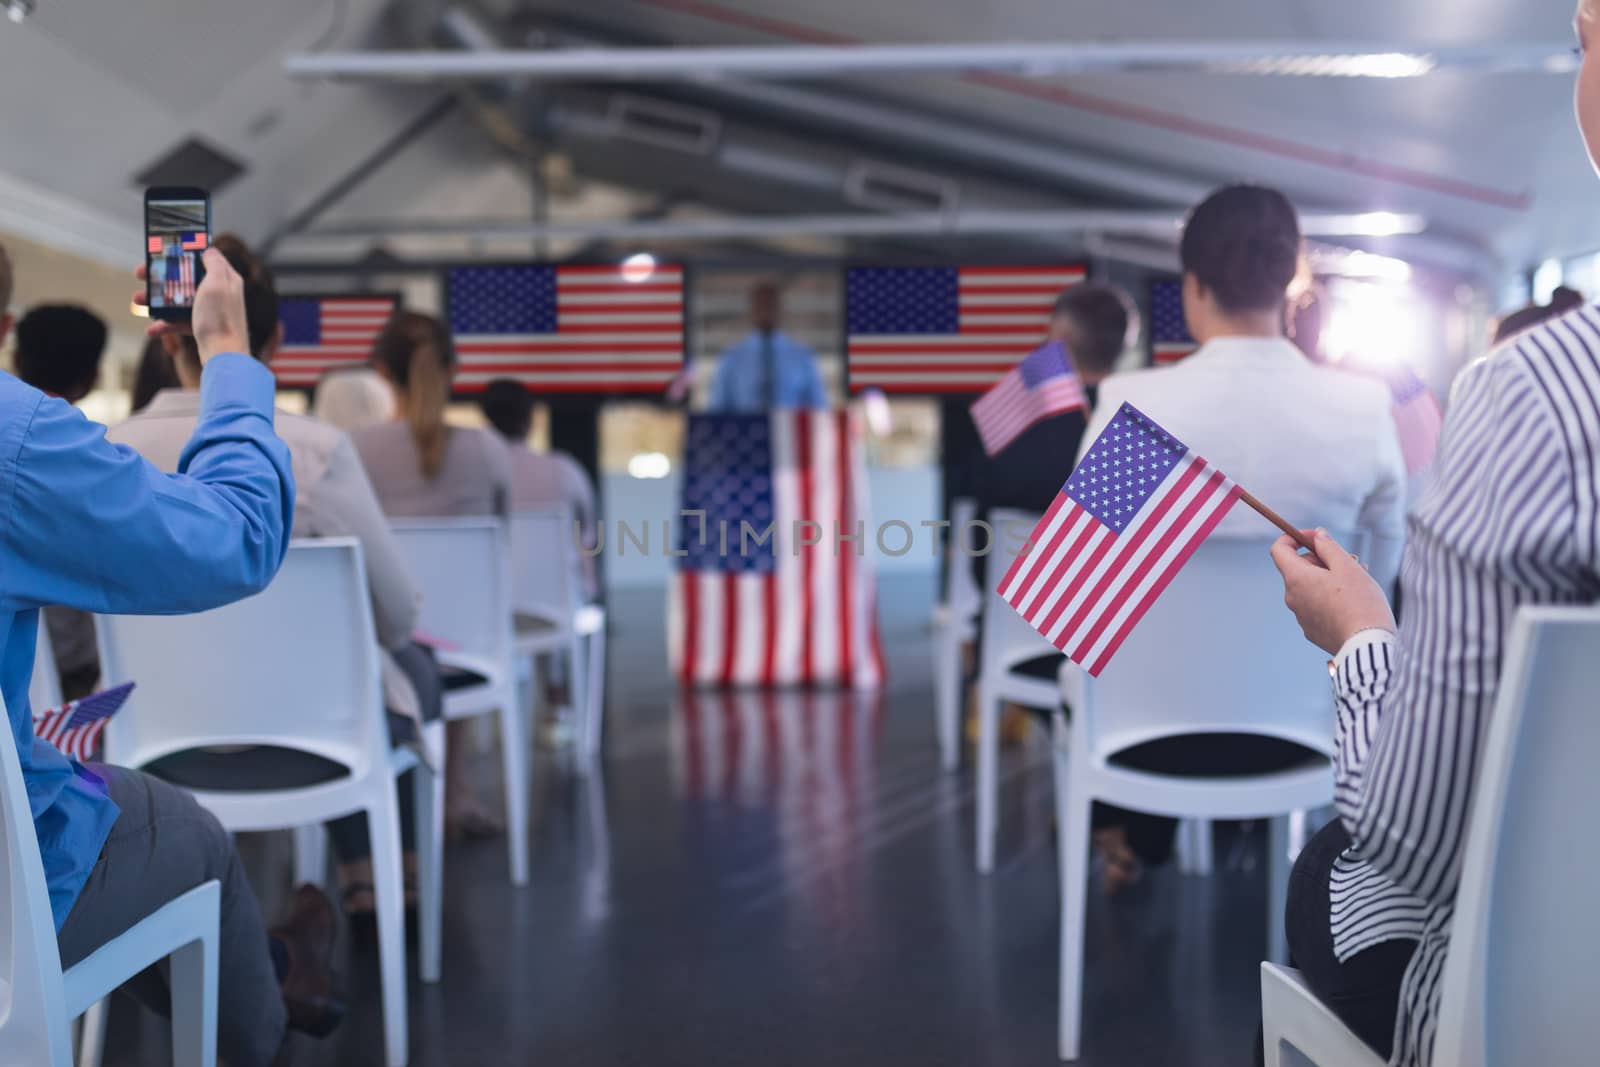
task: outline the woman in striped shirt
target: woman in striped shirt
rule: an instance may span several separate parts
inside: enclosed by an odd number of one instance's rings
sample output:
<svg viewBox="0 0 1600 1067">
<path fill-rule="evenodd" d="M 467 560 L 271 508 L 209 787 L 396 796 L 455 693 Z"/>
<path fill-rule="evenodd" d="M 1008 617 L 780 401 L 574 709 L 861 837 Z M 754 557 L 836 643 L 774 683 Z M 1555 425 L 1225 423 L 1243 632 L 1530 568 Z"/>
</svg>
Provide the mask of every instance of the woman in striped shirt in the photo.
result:
<svg viewBox="0 0 1600 1067">
<path fill-rule="evenodd" d="M 1600 601 L 1600 310 L 1592 306 L 1537 327 L 1463 372 L 1445 425 L 1434 484 L 1413 511 L 1402 579 L 1407 618 L 1398 632 L 1383 594 L 1357 561 L 1324 534 L 1317 535 L 1315 561 L 1286 537 L 1274 549 L 1289 605 L 1310 640 L 1335 655 L 1337 820 L 1311 841 L 1295 867 L 1287 918 L 1291 952 L 1311 988 L 1365 1040 L 1399 1067 L 1430 1067 L 1434 1044 L 1440 979 L 1448 948 L 1473 787 L 1498 685 L 1507 633 L 1517 608 L 1525 605 Z M 1577 23 L 1585 54 L 1576 92 L 1579 123 L 1593 160 L 1600 156 L 1600 0 L 1582 0 Z"/>
</svg>

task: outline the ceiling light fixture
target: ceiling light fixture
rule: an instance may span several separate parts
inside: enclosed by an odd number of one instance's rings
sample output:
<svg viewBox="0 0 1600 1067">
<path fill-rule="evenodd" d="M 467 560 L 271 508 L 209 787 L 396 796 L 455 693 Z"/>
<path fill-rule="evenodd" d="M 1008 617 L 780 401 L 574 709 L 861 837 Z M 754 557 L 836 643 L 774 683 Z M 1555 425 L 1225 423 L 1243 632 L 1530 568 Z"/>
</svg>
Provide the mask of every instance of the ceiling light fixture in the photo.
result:
<svg viewBox="0 0 1600 1067">
<path fill-rule="evenodd" d="M 12 23 L 21 23 L 35 12 L 36 0 L 4 0 L 5 13 Z"/>
</svg>

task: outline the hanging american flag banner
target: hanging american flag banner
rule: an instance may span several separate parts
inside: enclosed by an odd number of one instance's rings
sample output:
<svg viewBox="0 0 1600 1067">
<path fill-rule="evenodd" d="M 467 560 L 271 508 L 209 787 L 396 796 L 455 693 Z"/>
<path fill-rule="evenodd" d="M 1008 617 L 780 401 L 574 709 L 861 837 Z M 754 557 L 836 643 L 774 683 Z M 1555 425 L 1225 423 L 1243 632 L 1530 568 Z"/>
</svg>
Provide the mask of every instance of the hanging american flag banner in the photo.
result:
<svg viewBox="0 0 1600 1067">
<path fill-rule="evenodd" d="M 283 342 L 271 365 L 281 387 L 304 388 L 314 387 L 326 372 L 344 367 L 364 365 L 369 361 L 374 342 L 397 308 L 400 301 L 392 295 L 334 296 L 287 296 L 280 302 L 280 319 L 283 329 Z"/>
<path fill-rule="evenodd" d="M 1019 267 L 863 267 L 849 270 L 846 277 L 847 361 L 851 392 L 877 388 L 887 393 L 981 393 L 994 386 L 1046 335 L 1056 300 L 1064 289 L 1084 282 L 1087 272 L 1079 266 L 1027 266 Z"/>
<path fill-rule="evenodd" d="M 134 687 L 134 683 L 125 683 L 59 707 L 35 712 L 33 716 L 35 738 L 48 742 L 65 755 L 80 761 L 88 761 L 95 751 L 104 728 L 110 717 L 121 708 Z"/>
<path fill-rule="evenodd" d="M 971 412 L 988 456 L 993 457 L 1002 451 L 1027 429 L 1043 419 L 1075 409 L 1087 410 L 1087 396 L 1065 348 L 1057 342 L 1049 342 L 1033 352 L 971 407 Z"/>
<path fill-rule="evenodd" d="M 1158 280 L 1150 284 L 1150 328 L 1151 362 L 1156 365 L 1176 363 L 1193 353 L 1199 346 L 1189 332 L 1184 314 L 1181 282 L 1174 280 Z"/>
<path fill-rule="evenodd" d="M 882 683 L 884 671 L 877 621 L 875 579 L 869 550 L 875 535 L 868 513 L 860 420 L 851 412 L 788 411 L 761 415 L 699 415 L 690 417 L 685 452 L 678 566 L 669 597 L 669 657 L 675 676 L 685 683 L 721 686 L 814 684 L 872 688 Z M 860 539 L 838 542 L 839 534 Z"/>
<path fill-rule="evenodd" d="M 542 392 L 662 394 L 682 369 L 684 356 L 683 271 L 678 267 L 525 265 L 461 266 L 447 272 L 448 317 L 460 361 L 455 387 L 466 392 L 480 391 L 491 381 L 501 377 L 517 380 Z"/>
<path fill-rule="evenodd" d="M 1204 540 L 1239 499 L 1240 489 L 1230 479 L 1126 402 L 1086 454 L 1028 540 L 1031 547 L 1018 557 L 996 590 L 1033 627 L 1091 675 L 1098 676 L 1130 632 Z"/>
</svg>

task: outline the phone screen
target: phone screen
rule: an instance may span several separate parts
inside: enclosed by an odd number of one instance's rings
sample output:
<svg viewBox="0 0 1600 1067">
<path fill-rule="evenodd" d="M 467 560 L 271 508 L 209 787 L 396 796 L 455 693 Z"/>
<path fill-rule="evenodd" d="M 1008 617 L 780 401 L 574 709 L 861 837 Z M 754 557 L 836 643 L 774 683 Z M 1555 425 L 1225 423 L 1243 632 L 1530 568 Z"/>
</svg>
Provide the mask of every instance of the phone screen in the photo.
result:
<svg viewBox="0 0 1600 1067">
<path fill-rule="evenodd" d="M 147 194 L 145 205 L 146 253 L 148 304 L 152 318 L 188 318 L 204 271 L 202 256 L 210 241 L 210 202 L 201 190 L 152 189 Z"/>
</svg>

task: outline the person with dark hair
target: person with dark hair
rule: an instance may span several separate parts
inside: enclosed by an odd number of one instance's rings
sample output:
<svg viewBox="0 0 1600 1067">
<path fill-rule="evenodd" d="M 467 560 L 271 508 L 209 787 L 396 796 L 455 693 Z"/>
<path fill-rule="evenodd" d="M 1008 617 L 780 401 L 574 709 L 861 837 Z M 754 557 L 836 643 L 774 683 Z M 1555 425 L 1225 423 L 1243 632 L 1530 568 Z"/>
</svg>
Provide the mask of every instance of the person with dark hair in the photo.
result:
<svg viewBox="0 0 1600 1067">
<path fill-rule="evenodd" d="M 130 412 L 136 414 L 144 409 L 160 391 L 181 386 L 173 360 L 162 337 L 153 337 L 148 339 L 135 371 L 130 390 Z"/>
<path fill-rule="evenodd" d="M 487 420 L 506 441 L 512 472 L 510 511 L 517 512 L 555 505 L 568 505 L 579 526 L 582 543 L 591 548 L 597 543 L 595 489 L 587 474 L 574 458 L 563 452 L 538 453 L 528 447 L 535 401 L 533 394 L 520 383 L 509 379 L 498 379 L 489 383 L 479 400 L 479 406 Z M 592 557 L 582 556 L 583 573 L 579 576 L 586 596 L 592 600 L 597 593 Z"/>
<path fill-rule="evenodd" d="M 95 314 L 82 306 L 61 304 L 35 306 L 16 325 L 15 363 L 17 378 L 47 394 L 77 405 L 95 387 L 107 339 L 107 325 Z M 41 611 L 57 667 L 63 699 L 75 700 L 93 693 L 100 676 L 97 642 L 92 614 L 52 604 Z"/>
<path fill-rule="evenodd" d="M 403 558 L 356 449 L 346 434 L 313 418 L 280 411 L 276 415 L 277 430 L 288 447 L 299 493 L 292 534 L 299 538 L 350 536 L 360 540 L 378 640 L 391 738 L 397 743 L 416 743 L 419 723 L 436 720 L 443 711 L 438 667 L 429 651 L 411 641 L 420 601 Z M 128 445 L 163 470 L 177 470 L 201 405 L 200 375 L 192 344 L 187 339 L 172 347 L 178 386 L 158 392 L 146 409 L 108 431 L 108 441 Z M 243 276 L 247 329 L 252 355 L 269 365 L 281 339 L 277 294 L 269 273 L 259 266 L 242 240 L 224 233 L 213 242 Z M 330 823 L 329 830 L 340 865 L 344 909 L 362 933 L 372 933 L 374 920 L 370 841 L 364 815 L 356 814 Z M 216 788 L 228 781 L 266 788 L 296 772 L 296 756 L 248 750 L 184 761 L 181 783 L 197 788 Z M 400 794 L 403 841 L 414 840 L 413 791 L 401 785 Z M 408 852 L 405 862 L 414 869 L 416 856 Z"/>
<path fill-rule="evenodd" d="M 18 378 L 49 395 L 60 397 L 75 405 L 95 387 L 108 335 L 105 322 L 87 308 L 66 304 L 50 304 L 34 307 L 16 323 L 15 365 Z"/>
<path fill-rule="evenodd" d="M 1177 365 L 1112 376 L 1105 381 L 1081 451 L 1086 453 L 1122 405 L 1130 403 L 1291 521 L 1365 536 L 1364 559 L 1379 582 L 1393 584 L 1404 543 L 1407 475 L 1385 384 L 1314 364 L 1284 336 L 1287 293 L 1301 262 L 1301 233 L 1295 209 L 1281 192 L 1259 186 L 1235 185 L 1217 191 L 1192 211 L 1180 242 L 1184 314 L 1200 349 Z M 1301 747 L 1262 738 L 1220 735 L 1141 745 L 1117 756 L 1118 762 L 1159 773 L 1253 774 L 1294 765 L 1313 756 Z M 1163 862 L 1170 855 L 1174 822 L 1101 807 L 1096 813 L 1096 844 L 1103 857 L 1108 889 L 1136 879 L 1140 866 Z M 1249 508 L 1236 507 L 1224 518 L 1212 536 L 1272 540 L 1276 529 Z M 1219 605 L 1219 624 L 1226 624 L 1225 605 Z"/>
<path fill-rule="evenodd" d="M 441 320 L 417 312 L 401 311 L 394 315 L 375 341 L 371 363 L 395 392 L 396 419 L 355 432 L 350 436 L 366 467 L 383 510 L 391 517 L 506 516 L 510 504 L 512 479 L 510 458 L 502 440 L 492 431 L 451 426 L 445 421 L 457 359 L 452 337 Z M 478 799 L 468 758 L 472 743 L 470 722 L 449 723 L 446 780 L 446 824 L 451 837 L 485 837 L 503 833 L 503 822 Z"/>
<path fill-rule="evenodd" d="M 1535 303 L 1504 316 L 1497 322 L 1493 337 L 1493 344 L 1498 345 L 1532 329 L 1552 319 L 1558 318 L 1583 306 L 1586 300 L 1581 293 L 1566 286 L 1562 286 L 1553 291 L 1549 303 L 1543 304 Z"/>
</svg>

